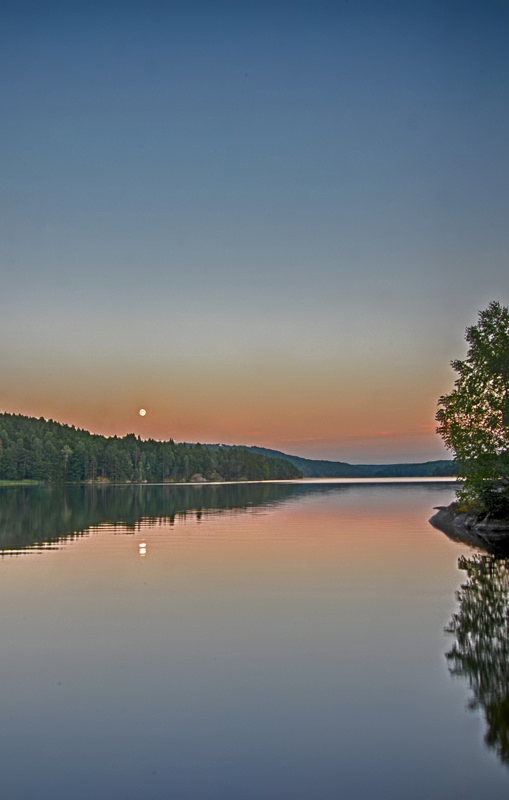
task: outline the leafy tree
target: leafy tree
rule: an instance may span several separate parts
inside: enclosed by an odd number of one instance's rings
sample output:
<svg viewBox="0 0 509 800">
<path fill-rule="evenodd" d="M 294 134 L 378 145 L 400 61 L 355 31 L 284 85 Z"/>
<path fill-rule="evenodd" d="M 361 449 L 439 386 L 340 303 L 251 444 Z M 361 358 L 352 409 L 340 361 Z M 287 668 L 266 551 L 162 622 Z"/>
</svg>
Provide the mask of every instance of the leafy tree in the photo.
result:
<svg viewBox="0 0 509 800">
<path fill-rule="evenodd" d="M 453 391 L 439 398 L 440 408 L 435 416 L 439 426 L 436 431 L 441 434 L 447 447 L 454 452 L 458 465 L 460 478 L 464 479 L 464 488 L 459 494 L 463 500 L 474 501 L 480 510 L 497 517 L 509 513 L 509 309 L 493 301 L 486 309 L 480 312 L 478 324 L 467 328 L 465 337 L 469 347 L 466 359 L 453 361 L 451 366 L 458 374 Z"/>
</svg>

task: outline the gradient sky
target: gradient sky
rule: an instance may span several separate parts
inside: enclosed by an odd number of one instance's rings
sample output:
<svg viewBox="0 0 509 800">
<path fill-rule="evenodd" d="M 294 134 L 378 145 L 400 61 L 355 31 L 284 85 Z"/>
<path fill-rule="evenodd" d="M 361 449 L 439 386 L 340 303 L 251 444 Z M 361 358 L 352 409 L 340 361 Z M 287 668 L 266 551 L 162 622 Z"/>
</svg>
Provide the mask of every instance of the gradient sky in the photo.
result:
<svg viewBox="0 0 509 800">
<path fill-rule="evenodd" d="M 0 14 L 0 272 L 0 410 L 56 419 L 107 435 L 128 433 L 190 441 L 259 444 L 306 456 L 361 462 L 419 461 L 448 456 L 433 429 L 437 398 L 452 387 L 451 359 L 465 356 L 464 329 L 492 299 L 509 304 L 509 157 L 509 5 L 506 0 L 464 1 L 232 2 L 22 2 L 3 2 Z"/>
</svg>

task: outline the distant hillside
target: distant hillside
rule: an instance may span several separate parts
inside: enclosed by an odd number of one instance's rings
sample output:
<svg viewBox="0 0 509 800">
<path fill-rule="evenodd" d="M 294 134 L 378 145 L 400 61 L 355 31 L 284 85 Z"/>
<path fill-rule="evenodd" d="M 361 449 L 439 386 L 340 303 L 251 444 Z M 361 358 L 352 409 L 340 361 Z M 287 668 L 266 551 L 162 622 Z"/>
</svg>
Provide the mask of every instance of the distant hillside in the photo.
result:
<svg viewBox="0 0 509 800">
<path fill-rule="evenodd" d="M 247 450 L 272 458 L 285 459 L 289 461 L 297 467 L 305 477 L 331 477 L 351 478 L 356 477 L 360 478 L 367 477 L 444 477 L 457 475 L 457 466 L 455 462 L 450 460 L 439 460 L 421 463 L 378 465 L 352 465 L 345 462 L 338 462 L 309 459 L 287 454 L 271 449 L 254 446 L 248 446 Z M 220 445 L 211 445 L 216 450 Z M 229 446 L 221 445 L 222 449 Z"/>
</svg>

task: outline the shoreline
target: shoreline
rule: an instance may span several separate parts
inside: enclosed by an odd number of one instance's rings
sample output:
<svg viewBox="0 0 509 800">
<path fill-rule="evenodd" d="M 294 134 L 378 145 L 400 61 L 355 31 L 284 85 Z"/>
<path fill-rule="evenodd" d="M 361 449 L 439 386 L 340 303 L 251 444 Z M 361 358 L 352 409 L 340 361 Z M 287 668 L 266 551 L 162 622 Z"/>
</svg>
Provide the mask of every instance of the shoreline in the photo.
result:
<svg viewBox="0 0 509 800">
<path fill-rule="evenodd" d="M 113 481 L 109 479 L 104 479 L 81 481 L 55 481 L 28 479 L 12 480 L 0 480 L 0 487 L 17 486 L 74 487 L 84 486 L 94 488 L 118 487 L 163 486 L 209 486 L 214 485 L 276 483 L 305 484 L 328 484 L 332 485 L 351 484 L 376 484 L 381 485 L 398 484 L 453 484 L 457 482 L 455 477 L 408 476 L 390 477 L 323 477 L 283 478 L 259 479 L 207 480 L 208 479 L 181 481 L 167 480 L 158 482 L 142 481 Z"/>
<path fill-rule="evenodd" d="M 447 506 L 441 506 L 435 507 L 436 513 L 429 519 L 429 523 L 453 540 L 465 542 L 469 544 L 493 551 L 509 552 L 509 519 L 483 519 L 473 514 L 457 512 L 457 503 L 456 501 Z"/>
</svg>

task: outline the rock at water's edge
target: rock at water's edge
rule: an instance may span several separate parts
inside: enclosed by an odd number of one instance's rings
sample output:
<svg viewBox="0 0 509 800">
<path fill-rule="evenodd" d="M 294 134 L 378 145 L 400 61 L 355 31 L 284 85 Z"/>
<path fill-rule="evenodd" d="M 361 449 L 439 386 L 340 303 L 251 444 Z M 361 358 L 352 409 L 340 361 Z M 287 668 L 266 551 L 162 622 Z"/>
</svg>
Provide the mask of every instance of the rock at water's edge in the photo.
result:
<svg viewBox="0 0 509 800">
<path fill-rule="evenodd" d="M 489 517 L 481 518 L 474 514 L 457 512 L 458 502 L 453 502 L 447 507 L 436 507 L 437 513 L 430 519 L 430 523 L 437 527 L 441 525 L 446 525 L 474 530 L 478 532 L 495 533 L 506 533 L 509 537 L 509 519 L 490 519 Z"/>
<path fill-rule="evenodd" d="M 436 507 L 437 513 L 433 515 L 429 521 L 431 525 L 454 539 L 460 539 L 476 546 L 481 546 L 490 548 L 505 549 L 509 547 L 509 519 L 491 520 L 487 518 L 482 519 L 473 514 L 457 512 L 458 503 L 454 502 L 447 507 Z"/>
</svg>

